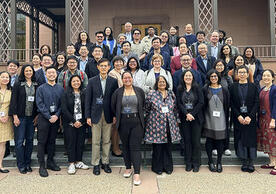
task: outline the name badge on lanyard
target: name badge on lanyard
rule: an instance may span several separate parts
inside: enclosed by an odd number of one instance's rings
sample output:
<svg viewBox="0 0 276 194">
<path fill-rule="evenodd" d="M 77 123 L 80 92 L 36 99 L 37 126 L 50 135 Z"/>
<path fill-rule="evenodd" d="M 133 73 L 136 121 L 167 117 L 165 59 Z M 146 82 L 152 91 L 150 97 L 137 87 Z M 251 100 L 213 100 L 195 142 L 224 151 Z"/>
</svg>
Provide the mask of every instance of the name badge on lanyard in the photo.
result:
<svg viewBox="0 0 276 194">
<path fill-rule="evenodd" d="M 248 107 L 243 104 L 240 108 L 240 112 L 243 113 L 247 113 L 248 112 L 247 108 Z"/>
<path fill-rule="evenodd" d="M 50 108 L 50 113 L 54 113 L 56 110 L 56 106 L 55 105 L 51 105 Z"/>
<path fill-rule="evenodd" d="M 28 101 L 30 102 L 34 102 L 34 96 L 28 96 Z"/>
<path fill-rule="evenodd" d="M 189 110 L 193 109 L 193 104 L 191 103 L 186 103 L 185 106 L 186 109 Z"/>
<path fill-rule="evenodd" d="M 125 113 L 131 113 L 131 107 L 124 107 L 123 109 Z"/>
<path fill-rule="evenodd" d="M 78 120 L 82 119 L 82 114 L 76 114 L 76 120 Z"/>
<path fill-rule="evenodd" d="M 5 112 L 0 112 L 0 116 L 3 117 L 5 116 Z"/>
<path fill-rule="evenodd" d="M 102 105 L 103 103 L 103 98 L 96 98 L 96 104 L 98 105 Z"/>
<path fill-rule="evenodd" d="M 169 111 L 168 106 L 163 106 L 162 109 L 162 113 L 168 113 Z"/>
<path fill-rule="evenodd" d="M 216 117 L 220 117 L 220 111 L 213 111 L 213 116 Z"/>
</svg>

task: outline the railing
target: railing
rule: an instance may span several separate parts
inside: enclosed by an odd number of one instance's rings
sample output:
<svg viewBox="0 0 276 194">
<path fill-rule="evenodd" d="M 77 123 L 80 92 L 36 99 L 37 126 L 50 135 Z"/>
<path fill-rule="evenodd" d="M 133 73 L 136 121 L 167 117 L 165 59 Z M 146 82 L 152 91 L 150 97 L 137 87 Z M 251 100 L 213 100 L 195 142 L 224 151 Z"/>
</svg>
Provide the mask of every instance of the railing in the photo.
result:
<svg viewBox="0 0 276 194">
<path fill-rule="evenodd" d="M 248 45 L 251 47 L 253 47 L 255 56 L 258 57 L 265 58 L 269 58 L 276 57 L 276 45 Z M 240 53 L 241 54 L 243 54 L 245 48 L 248 47 L 248 46 L 237 46 Z"/>
<path fill-rule="evenodd" d="M 20 62 L 27 62 L 27 63 L 32 61 L 32 57 L 36 52 L 37 54 L 39 49 L 6 49 L 4 50 L 0 50 L 0 63 L 6 63 L 7 61 L 12 59 L 17 60 Z"/>
</svg>

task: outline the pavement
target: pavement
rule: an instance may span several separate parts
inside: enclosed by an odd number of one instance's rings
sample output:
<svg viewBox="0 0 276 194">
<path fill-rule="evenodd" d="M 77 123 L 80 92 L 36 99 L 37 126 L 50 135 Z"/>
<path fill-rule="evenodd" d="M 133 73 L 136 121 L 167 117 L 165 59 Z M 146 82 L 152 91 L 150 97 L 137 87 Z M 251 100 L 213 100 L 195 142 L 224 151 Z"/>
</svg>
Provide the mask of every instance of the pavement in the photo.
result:
<svg viewBox="0 0 276 194">
<path fill-rule="evenodd" d="M 67 167 L 62 167 L 62 170 L 58 172 L 49 171 L 49 177 L 45 178 L 40 177 L 38 173 L 38 168 L 33 168 L 33 172 L 23 175 L 15 168 L 8 168 L 11 173 L 4 174 L 0 174 L 0 193 L 11 194 L 29 194 L 36 193 L 45 194 L 75 193 L 118 194 L 153 194 L 190 193 L 188 194 L 197 193 L 244 193 L 248 194 L 255 193 L 275 193 L 276 177 L 269 174 L 270 170 L 262 169 L 257 165 L 255 173 L 245 173 L 240 171 L 240 166 L 223 166 L 223 173 L 211 173 L 206 166 L 201 166 L 199 173 L 186 172 L 183 166 L 175 166 L 174 171 L 171 175 L 163 174 L 158 176 L 150 170 L 150 167 L 143 167 L 141 170 L 141 176 L 142 184 L 139 186 L 133 186 L 131 178 L 123 178 L 124 167 L 112 167 L 112 174 L 107 174 L 102 171 L 100 175 L 96 176 L 92 174 L 92 169 L 86 170 L 78 170 L 75 175 L 67 175 Z"/>
</svg>

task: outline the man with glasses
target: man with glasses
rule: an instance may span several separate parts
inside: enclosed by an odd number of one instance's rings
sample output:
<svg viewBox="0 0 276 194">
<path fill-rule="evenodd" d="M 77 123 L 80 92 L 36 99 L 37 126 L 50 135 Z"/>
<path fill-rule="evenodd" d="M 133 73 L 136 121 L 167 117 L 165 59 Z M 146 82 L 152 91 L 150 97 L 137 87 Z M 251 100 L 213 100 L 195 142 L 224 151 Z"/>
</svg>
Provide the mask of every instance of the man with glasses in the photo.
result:
<svg viewBox="0 0 276 194">
<path fill-rule="evenodd" d="M 88 78 L 89 79 L 93 77 L 98 75 L 99 73 L 99 71 L 97 67 L 98 62 L 103 58 L 103 49 L 99 46 L 95 46 L 92 50 L 92 54 L 93 58 L 88 63 L 85 69 L 85 73 L 87 74 Z"/>
<path fill-rule="evenodd" d="M 45 75 L 45 70 L 46 68 L 51 66 L 53 65 L 53 61 L 52 56 L 48 54 L 45 54 L 42 56 L 41 63 L 42 68 L 36 71 L 35 75 L 36 79 L 36 82 L 40 85 L 41 85 L 47 82 L 46 73 Z"/>
<path fill-rule="evenodd" d="M 147 31 L 148 33 L 148 35 L 143 38 L 141 42 L 145 45 L 145 52 L 148 53 L 149 53 L 150 50 L 152 46 L 152 39 L 157 36 L 154 34 L 156 33 L 155 28 L 153 26 L 149 26 Z"/>
<path fill-rule="evenodd" d="M 107 45 L 103 44 L 104 38 L 104 33 L 103 31 L 99 31 L 95 33 L 96 44 L 95 42 L 94 46 L 93 44 L 92 51 L 95 46 L 100 46 L 102 48 L 103 52 L 103 58 L 105 58 L 109 60 L 112 60 L 112 56 L 110 54 L 109 47 Z"/>
<path fill-rule="evenodd" d="M 111 97 L 112 95 L 118 87 L 118 83 L 116 79 L 108 76 L 108 72 L 110 68 L 110 63 L 108 59 L 102 58 L 98 63 L 97 67 L 100 73 L 100 74 L 90 79 L 89 80 L 88 85 L 86 89 L 85 106 L 85 116 L 87 120 L 87 124 L 92 128 L 92 159 L 91 163 L 94 167 L 93 174 L 98 175 L 100 174 L 100 159 L 102 163 L 101 168 L 107 173 L 113 172 L 109 166 L 109 158 L 111 143 L 111 125 L 116 121 L 115 116 L 111 111 Z M 101 146 L 102 144 L 102 154 L 100 154 Z"/>
<path fill-rule="evenodd" d="M 131 52 L 135 54 L 139 57 L 139 60 L 143 60 L 144 59 L 146 55 L 145 44 L 141 42 L 141 31 L 138 29 L 134 29 L 133 32 L 133 41 L 131 45 Z"/>
<path fill-rule="evenodd" d="M 130 22 L 126 22 L 124 26 L 125 28 L 125 30 L 126 40 L 130 42 L 133 40 L 132 33 L 132 24 Z"/>
</svg>

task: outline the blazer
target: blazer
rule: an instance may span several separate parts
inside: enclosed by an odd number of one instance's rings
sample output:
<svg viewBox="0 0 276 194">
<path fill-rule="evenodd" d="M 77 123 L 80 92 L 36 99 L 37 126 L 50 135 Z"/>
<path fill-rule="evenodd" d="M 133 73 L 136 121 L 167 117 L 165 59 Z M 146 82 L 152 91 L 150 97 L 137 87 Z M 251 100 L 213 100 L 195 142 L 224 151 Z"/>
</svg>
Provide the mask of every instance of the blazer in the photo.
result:
<svg viewBox="0 0 276 194">
<path fill-rule="evenodd" d="M 26 94 L 25 85 L 20 84 L 23 82 L 16 81 L 13 86 L 12 91 L 11 100 L 9 108 L 9 116 L 16 115 L 19 117 L 25 117 L 26 99 Z M 34 98 L 32 114 L 32 116 L 36 116 L 38 114 L 37 110 L 36 101 L 36 93 L 38 86 L 39 85 L 35 82 L 33 82 L 34 87 L 35 91 Z"/>
<path fill-rule="evenodd" d="M 76 121 L 74 117 L 74 110 L 75 100 L 75 96 L 72 91 L 73 90 L 68 90 L 62 94 L 61 101 L 62 120 L 62 121 L 68 124 L 72 122 L 73 123 L 77 122 Z M 81 101 L 82 119 L 78 120 L 83 124 L 87 123 L 86 122 L 85 117 L 85 93 L 83 90 L 80 94 Z"/>
<path fill-rule="evenodd" d="M 113 113 L 116 117 L 116 128 L 119 129 L 121 118 L 121 111 L 123 95 L 124 91 L 124 87 L 120 87 L 122 88 L 119 88 L 114 92 L 112 96 L 111 105 Z M 144 108 L 145 96 L 144 92 L 141 88 L 133 86 L 134 91 L 137 97 L 138 105 L 138 112 L 141 124 L 141 125 L 144 129 L 145 126 L 144 117 Z"/>
<path fill-rule="evenodd" d="M 269 94 L 269 99 L 270 109 L 271 117 L 272 119 L 276 119 L 276 86 L 273 84 L 270 89 Z M 261 91 L 265 88 L 263 86 L 260 91 Z"/>
<path fill-rule="evenodd" d="M 81 42 L 77 42 L 76 44 L 75 42 L 75 50 L 76 48 L 75 54 L 76 56 L 80 56 L 79 52 L 80 48 L 83 44 Z M 92 50 L 93 43 L 91 42 L 87 42 L 86 45 L 88 49 L 89 53 L 90 54 Z"/>
<path fill-rule="evenodd" d="M 88 58 L 88 61 L 85 68 L 85 72 L 88 78 L 89 79 L 95 76 L 99 75 L 99 71 L 97 67 L 98 62 L 93 58 Z"/>
<path fill-rule="evenodd" d="M 216 58 L 211 56 L 207 56 L 207 69 L 206 69 L 202 59 L 201 56 L 199 56 L 196 58 L 197 70 L 200 72 L 203 83 L 205 83 L 206 75 L 209 70 L 213 68 L 213 65 L 216 59 Z"/>
<path fill-rule="evenodd" d="M 213 56 L 214 57 L 216 58 L 214 59 L 219 59 L 220 57 L 220 53 L 222 46 L 219 42 L 218 44 L 218 51 L 217 56 Z M 212 56 L 211 54 L 211 43 L 207 44 L 208 53 L 207 54 L 208 56 Z"/>
<path fill-rule="evenodd" d="M 180 57 L 182 56 L 178 55 L 180 56 L 176 56 L 172 58 L 170 66 L 172 75 L 178 70 L 182 68 L 182 66 L 180 62 Z M 193 69 L 197 70 L 197 66 L 196 61 L 193 57 L 192 62 L 191 66 L 192 68 Z"/>
<path fill-rule="evenodd" d="M 107 76 L 106 81 L 105 92 L 103 96 L 103 93 L 101 85 L 100 76 L 101 75 L 99 75 L 89 79 L 88 85 L 86 89 L 85 104 L 85 118 L 91 118 L 92 123 L 98 123 L 101 117 L 102 113 L 103 112 L 104 112 L 104 116 L 107 123 L 112 123 L 114 115 L 111 110 L 111 99 L 112 95 L 118 87 L 118 83 L 117 80 L 109 76 Z M 102 97 L 103 99 L 103 104 L 96 104 L 96 99 Z"/>
<path fill-rule="evenodd" d="M 44 72 L 43 68 L 40 69 L 35 72 L 36 83 L 37 82 L 39 86 L 45 83 L 46 83 L 45 75 Z"/>
<path fill-rule="evenodd" d="M 254 83 L 257 85 L 259 85 L 259 83 L 262 78 L 263 67 L 260 60 L 258 59 L 256 59 L 255 64 L 255 71 L 251 73 L 253 73 Z M 246 58 L 245 60 L 245 66 L 247 63 Z"/>
</svg>

